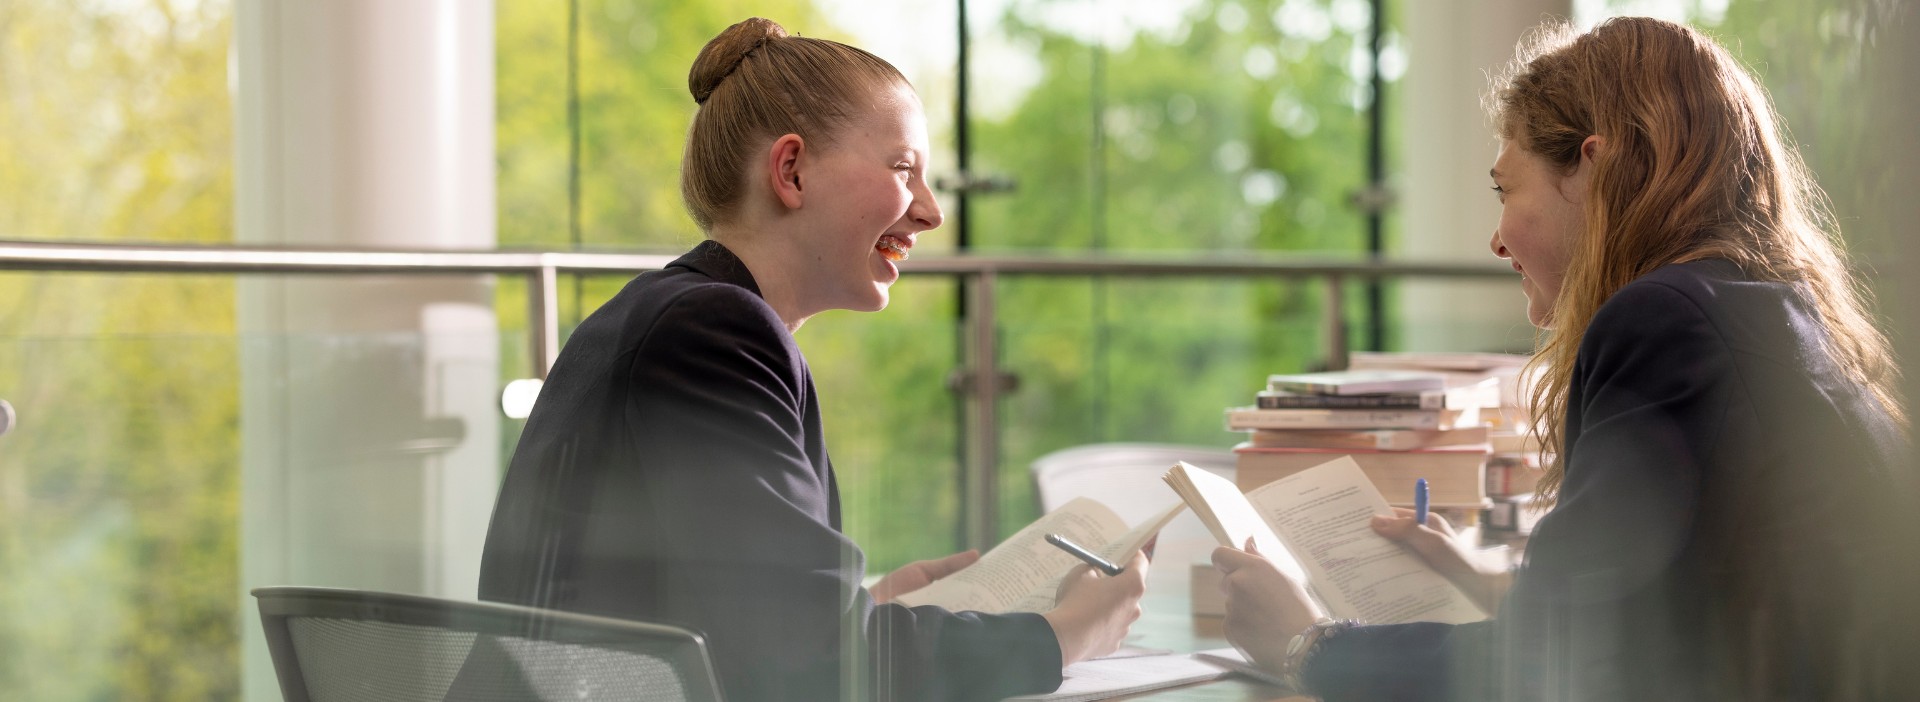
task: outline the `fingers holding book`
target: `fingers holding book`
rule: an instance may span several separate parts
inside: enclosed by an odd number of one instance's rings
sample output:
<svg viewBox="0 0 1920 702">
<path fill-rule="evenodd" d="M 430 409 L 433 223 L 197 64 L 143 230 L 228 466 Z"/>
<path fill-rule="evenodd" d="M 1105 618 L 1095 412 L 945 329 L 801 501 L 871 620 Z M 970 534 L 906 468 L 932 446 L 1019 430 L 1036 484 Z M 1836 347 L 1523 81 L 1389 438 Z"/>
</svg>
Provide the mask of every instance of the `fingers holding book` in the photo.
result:
<svg viewBox="0 0 1920 702">
<path fill-rule="evenodd" d="M 1140 601 L 1145 592 L 1148 561 L 1144 553 L 1136 551 L 1118 575 L 1106 576 L 1085 565 L 1076 566 L 1063 580 L 1059 588 L 1056 607 L 1043 615 L 1053 628 L 1060 645 L 1063 666 L 1112 653 L 1121 646 L 1132 625 L 1141 615 Z"/>
<path fill-rule="evenodd" d="M 870 593 L 876 604 L 891 602 L 896 596 L 913 592 L 966 568 L 979 560 L 981 554 L 976 550 L 971 549 L 941 558 L 912 562 L 893 571 L 884 577 L 871 588 Z"/>
<path fill-rule="evenodd" d="M 1427 524 L 1419 524 L 1414 511 L 1396 507 L 1394 516 L 1375 516 L 1368 525 L 1380 535 L 1407 547 L 1471 598 L 1482 610 L 1490 613 L 1496 611 L 1513 578 L 1510 569 L 1491 562 L 1462 541 L 1448 522 L 1437 514 L 1429 514 Z"/>
<path fill-rule="evenodd" d="M 1329 616 L 1308 594 L 1303 584 L 1288 576 L 1270 560 L 1260 554 L 1250 538 L 1245 550 L 1226 547 L 1215 548 L 1212 562 L 1223 574 L 1220 583 L 1225 605 L 1225 633 L 1227 639 L 1256 665 L 1273 669 L 1284 659 L 1287 636 Z"/>
</svg>

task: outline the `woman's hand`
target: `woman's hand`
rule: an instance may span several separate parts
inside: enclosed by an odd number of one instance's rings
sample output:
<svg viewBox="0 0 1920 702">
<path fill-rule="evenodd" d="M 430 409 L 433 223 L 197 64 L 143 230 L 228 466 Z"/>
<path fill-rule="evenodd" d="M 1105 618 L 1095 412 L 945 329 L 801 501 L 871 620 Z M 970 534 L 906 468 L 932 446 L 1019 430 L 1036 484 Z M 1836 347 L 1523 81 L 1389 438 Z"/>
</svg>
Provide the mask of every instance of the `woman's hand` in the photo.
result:
<svg viewBox="0 0 1920 702">
<path fill-rule="evenodd" d="M 876 604 L 883 604 L 891 601 L 897 596 L 918 590 L 937 580 L 948 576 L 977 562 L 980 556 L 977 550 L 969 550 L 938 559 L 912 562 L 886 575 L 871 588 L 870 592 Z"/>
<path fill-rule="evenodd" d="M 1225 598 L 1225 637 L 1255 665 L 1270 671 L 1278 671 L 1285 657 L 1287 646 L 1292 637 L 1327 616 L 1306 593 L 1304 586 L 1281 572 L 1271 561 L 1259 554 L 1250 538 L 1245 551 L 1225 547 L 1215 548 L 1212 559 L 1214 566 L 1223 573 L 1220 586 Z"/>
<path fill-rule="evenodd" d="M 1446 520 L 1436 514 L 1429 514 L 1427 525 L 1416 524 L 1414 510 L 1396 508 L 1394 517 L 1375 516 L 1371 523 L 1372 529 L 1386 538 L 1406 545 L 1436 570 L 1444 575 L 1478 604 L 1485 612 L 1496 612 L 1500 602 L 1511 585 L 1512 570 L 1488 562 L 1462 541 Z"/>
<path fill-rule="evenodd" d="M 1140 600 L 1144 593 L 1149 562 L 1144 552 L 1136 552 L 1118 576 L 1105 576 L 1084 565 L 1077 566 L 1069 572 L 1059 588 L 1055 608 L 1043 614 L 1055 632 L 1065 665 L 1110 654 L 1121 646 L 1131 626 L 1141 615 Z"/>
</svg>

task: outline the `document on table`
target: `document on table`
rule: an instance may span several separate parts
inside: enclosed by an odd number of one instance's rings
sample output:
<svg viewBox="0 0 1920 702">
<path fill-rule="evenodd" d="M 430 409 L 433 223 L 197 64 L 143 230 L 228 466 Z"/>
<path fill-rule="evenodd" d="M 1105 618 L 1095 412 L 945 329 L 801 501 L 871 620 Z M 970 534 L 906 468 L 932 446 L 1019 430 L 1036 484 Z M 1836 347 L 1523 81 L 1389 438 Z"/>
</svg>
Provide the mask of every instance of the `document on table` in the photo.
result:
<svg viewBox="0 0 1920 702">
<path fill-rule="evenodd" d="M 1201 651 L 1193 654 L 1195 659 L 1218 666 L 1227 670 L 1253 679 L 1260 682 L 1286 688 L 1286 683 L 1276 675 L 1259 668 L 1251 663 L 1237 650 L 1231 647 Z"/>
<path fill-rule="evenodd" d="M 1059 689 L 1052 693 L 1008 698 L 1008 702 L 1016 701 L 1077 702 L 1103 699 L 1216 679 L 1227 673 L 1222 668 L 1196 660 L 1188 653 L 1114 658 L 1110 657 L 1080 662 L 1067 667 L 1064 672 L 1065 679 Z"/>
</svg>

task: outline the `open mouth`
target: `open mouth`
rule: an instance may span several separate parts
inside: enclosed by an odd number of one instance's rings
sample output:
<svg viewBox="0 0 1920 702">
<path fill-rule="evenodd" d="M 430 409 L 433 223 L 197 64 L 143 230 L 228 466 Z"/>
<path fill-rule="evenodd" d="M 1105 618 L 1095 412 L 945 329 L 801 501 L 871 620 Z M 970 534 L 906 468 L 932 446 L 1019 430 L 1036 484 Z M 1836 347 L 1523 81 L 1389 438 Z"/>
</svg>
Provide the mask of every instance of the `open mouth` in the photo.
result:
<svg viewBox="0 0 1920 702">
<path fill-rule="evenodd" d="M 878 241 L 875 247 L 885 258 L 891 261 L 902 261 L 909 258 L 909 249 L 912 245 L 910 241 L 903 240 L 893 235 L 885 235 Z"/>
</svg>

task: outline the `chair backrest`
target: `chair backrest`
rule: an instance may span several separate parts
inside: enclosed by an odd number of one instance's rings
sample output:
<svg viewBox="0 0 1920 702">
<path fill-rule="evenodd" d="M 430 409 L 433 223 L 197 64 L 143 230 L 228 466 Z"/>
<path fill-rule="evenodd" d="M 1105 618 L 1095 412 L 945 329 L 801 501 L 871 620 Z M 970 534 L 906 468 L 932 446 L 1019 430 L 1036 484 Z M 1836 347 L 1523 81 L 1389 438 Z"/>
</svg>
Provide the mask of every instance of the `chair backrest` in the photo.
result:
<svg viewBox="0 0 1920 702">
<path fill-rule="evenodd" d="M 1039 457 L 1030 465 L 1043 511 L 1051 511 L 1077 497 L 1090 497 L 1109 507 L 1130 526 L 1140 524 L 1179 500 L 1161 478 L 1176 462 L 1184 461 L 1232 480 L 1235 474 L 1235 457 L 1230 449 L 1204 446 L 1150 443 L 1100 443 L 1062 449 Z M 1154 561 L 1182 569 L 1190 563 L 1207 563 L 1216 541 L 1206 527 L 1189 511 L 1176 517 L 1159 532 Z"/>
<path fill-rule="evenodd" d="M 1130 524 L 1143 521 L 1178 499 L 1162 482 L 1161 476 L 1177 462 L 1183 461 L 1233 479 L 1235 459 L 1231 449 L 1203 446 L 1151 443 L 1099 443 L 1067 448 L 1043 455 L 1030 464 L 1043 512 L 1050 511 L 1077 497 L 1091 497 L 1110 507 Z"/>
<path fill-rule="evenodd" d="M 331 588 L 269 587 L 255 590 L 271 654 L 285 699 L 291 702 L 401 701 L 622 700 L 641 702 L 718 702 L 721 697 L 701 635 L 681 628 L 490 602 L 457 601 L 418 596 Z"/>
</svg>

